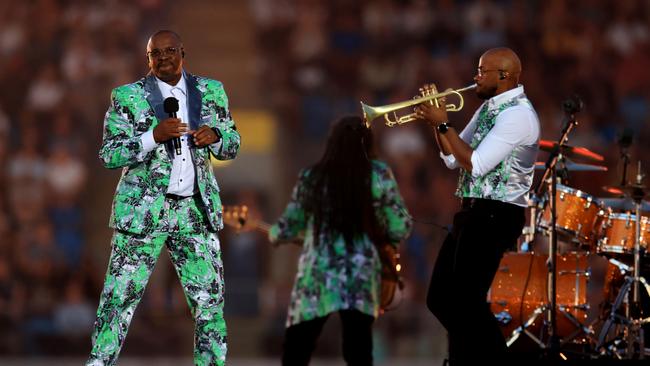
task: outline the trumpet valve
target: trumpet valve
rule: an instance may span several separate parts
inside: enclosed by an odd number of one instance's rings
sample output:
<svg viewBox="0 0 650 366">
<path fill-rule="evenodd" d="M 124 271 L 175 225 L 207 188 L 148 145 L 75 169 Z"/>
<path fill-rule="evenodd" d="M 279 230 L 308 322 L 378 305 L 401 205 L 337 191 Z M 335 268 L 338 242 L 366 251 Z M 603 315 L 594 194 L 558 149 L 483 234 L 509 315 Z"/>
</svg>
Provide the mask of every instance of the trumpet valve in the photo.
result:
<svg viewBox="0 0 650 366">
<path fill-rule="evenodd" d="M 437 88 L 435 84 L 428 84 L 419 90 L 421 90 L 421 96 L 424 97 L 437 94 L 438 93 Z M 439 104 L 436 97 L 431 99 L 427 101 L 430 105 L 434 105 L 439 108 Z"/>
</svg>

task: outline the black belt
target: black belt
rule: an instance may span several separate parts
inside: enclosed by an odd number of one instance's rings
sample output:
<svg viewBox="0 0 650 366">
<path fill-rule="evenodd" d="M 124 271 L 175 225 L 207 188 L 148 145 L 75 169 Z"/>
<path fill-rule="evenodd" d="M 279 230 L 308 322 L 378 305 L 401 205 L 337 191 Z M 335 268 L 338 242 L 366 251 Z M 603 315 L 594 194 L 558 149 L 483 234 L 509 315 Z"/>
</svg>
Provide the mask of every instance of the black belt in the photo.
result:
<svg viewBox="0 0 650 366">
<path fill-rule="evenodd" d="M 462 200 L 462 208 L 465 209 L 514 209 L 519 207 L 519 206 L 509 203 L 501 201 L 488 199 L 468 197 L 464 197 Z"/>
<path fill-rule="evenodd" d="M 165 199 L 166 198 L 177 201 L 189 198 L 197 197 L 200 195 L 197 193 L 191 196 L 182 196 L 170 193 L 166 193 L 165 195 Z"/>
</svg>

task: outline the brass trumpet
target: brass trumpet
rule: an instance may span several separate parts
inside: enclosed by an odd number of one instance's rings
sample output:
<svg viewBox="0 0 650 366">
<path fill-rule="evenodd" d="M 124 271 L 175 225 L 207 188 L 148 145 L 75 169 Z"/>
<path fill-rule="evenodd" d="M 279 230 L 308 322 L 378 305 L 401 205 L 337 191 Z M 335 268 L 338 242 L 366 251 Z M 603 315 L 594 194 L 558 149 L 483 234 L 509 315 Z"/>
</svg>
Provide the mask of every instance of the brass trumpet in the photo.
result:
<svg viewBox="0 0 650 366">
<path fill-rule="evenodd" d="M 417 105 L 426 102 L 434 102 L 438 105 L 437 99 L 445 97 L 454 94 L 459 97 L 459 102 L 458 106 L 454 104 L 446 104 L 446 110 L 450 112 L 456 112 L 461 110 L 464 105 L 464 100 L 461 93 L 472 89 L 476 88 L 476 83 L 464 88 L 437 93 L 433 90 L 434 94 L 424 94 L 428 91 L 424 92 L 422 96 L 406 101 L 380 106 L 369 106 L 362 102 L 361 105 L 364 116 L 364 121 L 367 127 L 370 127 L 370 122 L 378 117 L 383 115 L 386 121 L 386 126 L 391 127 L 414 121 L 418 119 L 415 113 L 411 113 L 403 116 L 398 116 L 396 112 L 400 109 Z M 388 113 L 393 113 L 394 118 L 392 121 Z"/>
</svg>

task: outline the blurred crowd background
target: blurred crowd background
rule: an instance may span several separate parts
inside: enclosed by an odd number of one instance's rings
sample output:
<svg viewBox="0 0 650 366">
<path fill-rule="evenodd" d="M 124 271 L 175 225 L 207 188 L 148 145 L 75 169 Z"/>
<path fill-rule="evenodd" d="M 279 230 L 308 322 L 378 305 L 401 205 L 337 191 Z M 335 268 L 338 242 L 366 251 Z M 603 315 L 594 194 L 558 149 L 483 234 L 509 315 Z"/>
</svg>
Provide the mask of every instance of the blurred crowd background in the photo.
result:
<svg viewBox="0 0 650 366">
<path fill-rule="evenodd" d="M 233 113 L 243 136 L 241 159 L 215 167 L 226 205 L 249 205 L 250 217 L 271 222 L 284 207 L 299 170 L 319 158 L 331 122 L 344 114 L 360 114 L 359 100 L 375 106 L 413 98 L 421 85 L 434 82 L 441 90 L 471 85 L 480 54 L 490 47 L 507 46 L 518 52 L 523 64 L 522 82 L 541 119 L 543 139 L 558 140 L 564 120 L 562 101 L 577 93 L 585 104 L 569 142 L 604 155 L 607 173 L 571 173 L 567 184 L 597 197 L 607 196 L 601 186 L 620 184 L 622 164 L 618 140 L 625 130 L 633 133 L 630 172 L 635 174 L 638 160 L 649 172 L 650 134 L 650 0 L 455 1 L 451 0 L 313 0 L 187 1 L 179 4 L 166 0 L 9 0 L 0 5 L 0 113 L 0 355 L 86 355 L 90 346 L 90 332 L 108 258 L 111 231 L 107 228 L 110 204 L 119 172 L 105 170 L 96 158 L 111 88 L 137 80 L 147 72 L 145 50 L 147 38 L 155 29 L 176 29 L 185 41 L 187 71 L 224 81 Z M 375 335 L 377 359 L 442 357 L 446 348 L 445 332 L 423 305 L 429 277 L 439 246 L 458 204 L 454 194 L 457 174 L 444 169 L 429 128 L 418 122 L 390 129 L 377 119 L 373 124 L 381 157 L 391 165 L 409 209 L 417 221 L 412 237 L 401 247 L 406 289 L 402 306 L 378 320 Z M 263 233 L 228 229 L 221 234 L 226 281 L 226 316 L 229 326 L 230 357 L 276 357 L 280 352 L 286 308 L 299 248 L 270 248 Z M 162 254 L 131 328 L 124 352 L 129 355 L 191 355 L 192 324 L 182 292 L 166 254 Z M 327 325 L 316 354 L 322 358 L 340 355 L 337 323 Z M 449 116 L 454 125 L 463 126 L 481 101 L 470 92 L 465 94 L 465 109 Z"/>
</svg>

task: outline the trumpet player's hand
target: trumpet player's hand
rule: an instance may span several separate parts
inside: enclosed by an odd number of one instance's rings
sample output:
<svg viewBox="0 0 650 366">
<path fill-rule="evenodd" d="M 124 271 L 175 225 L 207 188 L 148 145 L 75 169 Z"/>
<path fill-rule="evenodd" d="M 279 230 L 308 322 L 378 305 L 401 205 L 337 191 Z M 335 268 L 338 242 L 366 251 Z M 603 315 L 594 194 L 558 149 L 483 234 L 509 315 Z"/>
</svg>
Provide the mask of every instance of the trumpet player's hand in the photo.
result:
<svg viewBox="0 0 650 366">
<path fill-rule="evenodd" d="M 438 99 L 438 106 L 435 105 L 435 101 L 427 102 L 422 103 L 415 107 L 415 112 L 417 117 L 436 127 L 442 123 L 448 121 L 448 114 L 446 108 L 446 102 L 444 97 Z"/>
</svg>

